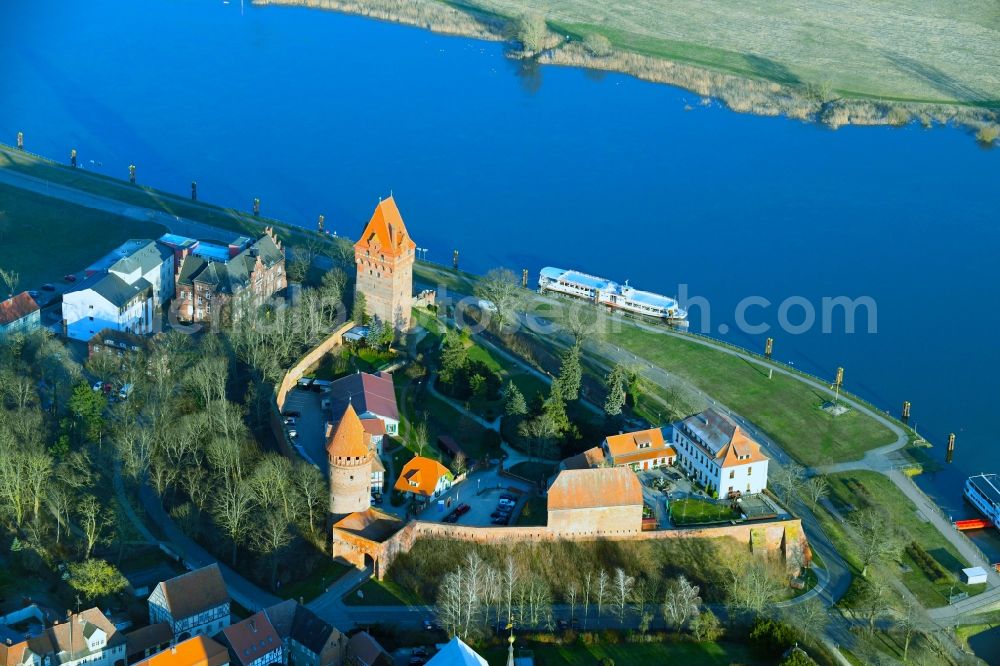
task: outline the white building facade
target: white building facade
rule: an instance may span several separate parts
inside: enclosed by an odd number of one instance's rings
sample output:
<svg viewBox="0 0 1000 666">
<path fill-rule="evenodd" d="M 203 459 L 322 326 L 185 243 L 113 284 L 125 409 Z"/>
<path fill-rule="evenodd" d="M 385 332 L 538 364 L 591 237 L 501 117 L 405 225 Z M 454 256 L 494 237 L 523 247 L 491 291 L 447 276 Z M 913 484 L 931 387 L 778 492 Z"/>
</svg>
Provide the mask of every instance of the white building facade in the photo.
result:
<svg viewBox="0 0 1000 666">
<path fill-rule="evenodd" d="M 754 494 L 762 492 L 767 486 L 768 458 L 761 452 L 760 445 L 750 437 L 729 417 L 714 409 L 710 409 L 677 423 L 674 428 L 674 447 L 677 453 L 679 465 L 692 479 L 712 493 L 722 497 L 744 494 Z"/>
<path fill-rule="evenodd" d="M 171 627 L 175 641 L 179 642 L 195 636 L 212 637 L 230 625 L 230 598 L 218 566 L 214 564 L 159 583 L 148 599 L 149 618 L 150 624 L 165 622 Z"/>
</svg>

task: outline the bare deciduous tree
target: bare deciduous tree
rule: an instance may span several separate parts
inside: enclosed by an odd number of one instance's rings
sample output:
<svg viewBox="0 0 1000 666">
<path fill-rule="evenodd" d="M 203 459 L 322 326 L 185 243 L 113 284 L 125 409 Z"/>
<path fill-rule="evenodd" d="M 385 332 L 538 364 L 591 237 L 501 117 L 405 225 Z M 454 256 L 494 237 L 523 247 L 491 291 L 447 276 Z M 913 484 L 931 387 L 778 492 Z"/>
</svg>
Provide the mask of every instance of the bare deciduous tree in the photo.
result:
<svg viewBox="0 0 1000 666">
<path fill-rule="evenodd" d="M 517 309 L 522 305 L 524 298 L 524 291 L 517 276 L 511 271 L 505 268 L 497 268 L 489 271 L 477 285 L 475 289 L 476 296 L 492 304 L 494 310 L 490 319 L 490 324 L 495 323 L 498 331 L 502 331 L 504 327 L 513 324 L 516 318 Z"/>
<path fill-rule="evenodd" d="M 665 622 L 679 632 L 691 618 L 696 616 L 699 611 L 701 600 L 699 595 L 700 591 L 699 587 L 690 583 L 683 574 L 676 579 L 669 582 L 665 594 L 662 608 Z"/>
<path fill-rule="evenodd" d="M 627 574 L 622 568 L 617 568 L 615 572 L 614 582 L 615 598 L 615 603 L 618 609 L 619 623 L 623 622 L 628 602 L 631 598 L 635 583 L 635 579 Z"/>
</svg>

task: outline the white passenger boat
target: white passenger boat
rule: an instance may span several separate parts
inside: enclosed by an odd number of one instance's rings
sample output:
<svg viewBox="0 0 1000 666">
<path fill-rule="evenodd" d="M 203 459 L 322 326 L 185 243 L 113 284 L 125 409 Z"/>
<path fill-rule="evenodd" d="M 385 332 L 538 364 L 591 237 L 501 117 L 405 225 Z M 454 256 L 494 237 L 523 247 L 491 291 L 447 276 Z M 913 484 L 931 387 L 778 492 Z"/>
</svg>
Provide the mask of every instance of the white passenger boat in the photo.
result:
<svg viewBox="0 0 1000 666">
<path fill-rule="evenodd" d="M 967 478 L 964 490 L 964 495 L 984 516 L 988 520 L 994 525 L 1000 525 L 1000 474 L 981 474 Z"/>
<path fill-rule="evenodd" d="M 673 326 L 687 326 L 687 312 L 680 307 L 676 299 L 651 292 L 643 291 L 631 287 L 626 280 L 624 286 L 613 281 L 576 271 L 552 267 L 546 267 L 541 270 L 539 277 L 539 289 L 542 293 L 549 291 L 563 294 L 590 301 L 596 304 L 665 321 Z"/>
</svg>

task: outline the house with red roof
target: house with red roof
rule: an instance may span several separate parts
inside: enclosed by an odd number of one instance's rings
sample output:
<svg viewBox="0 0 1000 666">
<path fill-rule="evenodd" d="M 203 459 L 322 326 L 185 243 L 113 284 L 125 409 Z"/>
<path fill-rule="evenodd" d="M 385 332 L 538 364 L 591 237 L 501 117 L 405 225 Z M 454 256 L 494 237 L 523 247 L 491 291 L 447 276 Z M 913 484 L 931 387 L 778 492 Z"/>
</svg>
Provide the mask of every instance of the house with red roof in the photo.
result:
<svg viewBox="0 0 1000 666">
<path fill-rule="evenodd" d="M 22 292 L 0 303 L 0 337 L 17 333 L 30 333 L 41 328 L 40 308 L 34 299 L 26 292 Z"/>
<path fill-rule="evenodd" d="M 677 451 L 679 466 L 695 481 L 722 496 L 761 493 L 767 486 L 768 457 L 761 451 L 761 445 L 730 417 L 715 409 L 711 408 L 687 418 L 675 425 L 673 432 L 674 447 Z"/>
<path fill-rule="evenodd" d="M 393 436 L 398 434 L 400 419 L 392 376 L 388 372 L 368 373 L 359 372 L 334 380 L 327 389 L 323 403 L 334 429 L 349 404 L 361 420 L 365 431 L 369 436 L 377 456 L 382 453 L 383 439 L 385 435 Z"/>
</svg>

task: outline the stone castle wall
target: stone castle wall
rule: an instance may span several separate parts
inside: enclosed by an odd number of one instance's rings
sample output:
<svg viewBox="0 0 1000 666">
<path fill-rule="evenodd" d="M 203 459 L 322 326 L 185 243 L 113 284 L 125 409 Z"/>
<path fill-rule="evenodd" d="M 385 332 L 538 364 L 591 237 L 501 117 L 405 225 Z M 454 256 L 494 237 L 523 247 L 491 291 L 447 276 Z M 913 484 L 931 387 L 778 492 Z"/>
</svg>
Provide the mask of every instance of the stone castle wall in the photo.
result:
<svg viewBox="0 0 1000 666">
<path fill-rule="evenodd" d="M 748 523 L 688 529 L 641 531 L 624 534 L 607 534 L 579 533 L 549 526 L 525 527 L 474 527 L 451 524 L 412 521 L 384 542 L 377 543 L 335 528 L 331 555 L 361 567 L 366 566 L 366 556 L 374 561 L 375 575 L 381 581 L 397 556 L 410 550 L 419 538 L 454 540 L 493 545 L 502 545 L 519 542 L 553 542 L 562 540 L 585 541 L 642 541 L 697 538 L 706 539 L 728 538 L 736 540 L 758 554 L 776 553 L 790 560 L 794 550 L 806 548 L 806 542 L 799 518 L 758 523 Z"/>
<path fill-rule="evenodd" d="M 356 291 L 365 294 L 367 315 L 374 316 L 385 322 L 391 322 L 397 328 L 404 330 L 409 328 L 413 298 L 412 291 L 412 270 L 415 259 L 414 255 L 410 254 L 396 258 L 387 257 L 384 261 L 376 261 L 373 257 L 363 256 L 360 252 L 356 254 L 357 271 L 356 280 Z"/>
</svg>

